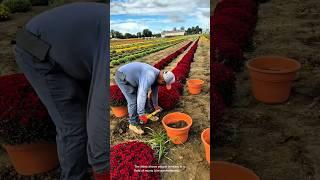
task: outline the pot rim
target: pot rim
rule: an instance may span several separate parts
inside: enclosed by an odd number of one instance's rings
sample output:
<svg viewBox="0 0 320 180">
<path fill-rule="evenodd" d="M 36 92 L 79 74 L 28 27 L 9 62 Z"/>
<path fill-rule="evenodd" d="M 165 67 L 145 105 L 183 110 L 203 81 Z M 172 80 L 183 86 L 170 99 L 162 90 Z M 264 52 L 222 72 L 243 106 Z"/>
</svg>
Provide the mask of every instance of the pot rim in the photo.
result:
<svg viewBox="0 0 320 180">
<path fill-rule="evenodd" d="M 190 129 L 191 125 L 192 127 L 193 122 L 191 117 L 187 114 L 179 112 L 172 112 L 174 113 L 170 113 L 168 114 L 162 118 L 162 123 L 166 130 L 167 129 L 175 131 L 178 130 L 178 131 L 182 131 Z M 186 127 L 180 128 L 172 128 L 168 126 L 167 125 L 164 121 L 164 119 L 168 116 L 172 114 L 178 114 L 176 113 L 181 114 L 182 114 L 186 116 L 191 119 L 191 123 L 189 124 L 184 120 L 186 119 L 181 119 L 184 121 L 188 124 Z"/>
<path fill-rule="evenodd" d="M 246 65 L 248 69 L 254 71 L 262 73 L 273 74 L 281 74 L 290 73 L 298 71 L 301 67 L 301 63 L 296 60 L 289 58 L 281 56 L 273 55 L 269 55 L 267 56 L 259 56 L 255 58 L 253 58 L 246 62 Z M 258 60 L 262 58 L 276 58 L 281 59 L 292 62 L 297 66 L 294 68 L 283 70 L 276 71 L 261 69 L 255 67 L 251 65 L 252 62 Z"/>
<path fill-rule="evenodd" d="M 245 171 L 249 173 L 257 178 L 257 180 L 260 180 L 260 178 L 254 171 L 243 166 L 237 164 L 224 161 L 211 161 L 212 165 L 213 168 L 214 164 L 218 164 L 218 165 L 220 164 L 230 166 L 236 167 Z"/>
<path fill-rule="evenodd" d="M 210 134 L 210 128 L 207 128 L 203 130 L 201 134 L 201 138 L 204 143 L 209 146 L 210 146 L 210 143 L 207 143 L 207 141 L 205 141 L 204 137 L 204 133 L 207 131 L 209 131 L 209 136 Z"/>
<path fill-rule="evenodd" d="M 199 81 L 199 84 L 195 84 L 198 85 L 203 85 L 204 83 L 204 81 L 200 79 L 190 79 L 186 82 L 189 84 L 191 84 L 190 80 L 191 81 L 195 81 L 193 80 Z"/>
</svg>

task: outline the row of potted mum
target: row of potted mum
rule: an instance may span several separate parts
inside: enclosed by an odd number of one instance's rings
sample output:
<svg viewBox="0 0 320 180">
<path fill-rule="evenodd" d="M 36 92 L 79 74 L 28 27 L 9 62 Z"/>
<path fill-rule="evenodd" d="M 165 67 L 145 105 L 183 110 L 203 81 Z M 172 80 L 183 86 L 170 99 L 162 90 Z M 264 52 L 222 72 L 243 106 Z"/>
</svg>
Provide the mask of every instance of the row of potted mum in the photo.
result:
<svg viewBox="0 0 320 180">
<path fill-rule="evenodd" d="M 192 41 L 191 41 L 176 51 L 170 54 L 164 58 L 160 60 L 160 61 L 153 65 L 156 68 L 160 70 L 164 68 L 165 67 L 176 58 L 186 50 L 192 43 Z"/>
<path fill-rule="evenodd" d="M 182 113 L 177 112 L 173 113 L 167 115 L 163 118 L 162 123 L 167 132 L 168 136 L 174 144 L 181 144 L 187 141 L 190 128 L 192 125 L 192 119 L 189 115 Z M 195 53 L 197 49 L 199 39 L 197 39 L 188 51 L 177 64 L 175 68 L 172 71 L 176 78 L 177 84 L 181 84 L 185 82 L 188 76 L 191 66 L 190 66 L 193 61 Z M 179 100 L 182 95 L 182 91 L 176 88 L 172 88 L 169 90 L 164 87 L 159 87 L 159 104 L 162 108 L 162 106 L 167 106 L 171 109 L 175 107 Z M 186 127 L 175 129 L 177 128 L 171 128 L 166 124 L 175 123 L 182 120 L 188 125 Z M 168 99 L 167 94 L 174 94 L 176 102 L 171 100 L 173 99 Z M 170 104 L 170 106 L 167 105 Z"/>
<path fill-rule="evenodd" d="M 190 65 L 193 60 L 194 56 L 194 54 L 198 46 L 198 43 L 199 39 L 197 39 L 188 51 L 177 64 L 175 68 L 172 71 L 175 76 L 176 80 L 177 81 L 173 84 L 173 88 L 169 90 L 162 86 L 159 89 L 158 99 L 160 107 L 161 107 L 166 110 L 169 110 L 174 108 L 178 103 L 183 91 L 183 84 L 185 83 L 189 73 L 190 69 Z"/>
<path fill-rule="evenodd" d="M 178 75 L 182 72 L 176 69 L 181 66 L 179 66 L 180 62 L 183 62 L 183 59 L 190 58 L 191 51 L 195 51 L 195 47 L 197 46 L 198 40 L 196 40 L 192 46 L 177 64 L 176 66 L 172 71 L 176 78 L 176 82 L 172 84 L 172 88 L 169 90 L 163 86 L 159 87 L 158 96 L 158 100 L 160 107 L 161 107 L 165 110 L 170 110 L 174 108 L 178 103 L 183 92 L 183 87 L 184 87 L 182 79 L 178 79 Z M 194 42 L 190 42 L 184 47 L 179 50 L 180 54 L 181 54 Z M 168 65 L 173 59 L 172 60 L 164 64 Z M 177 59 L 178 55 L 174 57 Z M 164 66 L 162 66 L 163 70 Z"/>
<path fill-rule="evenodd" d="M 210 63 L 211 68 L 210 79 L 212 79 L 211 86 L 211 93 L 210 98 L 212 103 L 210 105 L 212 110 L 214 109 L 210 119 L 214 122 L 220 122 L 225 106 L 231 105 L 233 98 L 233 94 L 235 90 L 235 82 L 236 80 L 234 71 L 239 71 L 243 65 L 245 59 L 243 55 L 243 50 L 251 37 L 256 24 L 257 19 L 258 3 L 254 0 L 245 0 L 241 1 L 235 0 L 225 0 L 218 3 L 215 9 L 214 14 L 210 19 L 211 23 L 211 65 Z"/>
<path fill-rule="evenodd" d="M 189 133 L 189 131 L 191 127 L 193 122 L 191 117 L 188 115 L 183 113 L 177 112 L 173 113 L 171 113 L 167 115 L 163 118 L 162 123 L 167 132 L 167 134 L 171 141 L 175 144 L 182 144 L 187 141 Z M 181 84 L 185 82 L 189 74 L 191 67 L 191 63 L 193 62 L 195 53 L 197 49 L 199 40 L 198 38 L 193 45 L 177 64 L 175 68 L 172 71 L 175 75 L 178 82 L 177 83 Z M 210 128 L 206 128 L 201 134 L 201 140 L 202 140 L 205 151 L 206 156 L 205 157 L 209 164 L 210 160 Z M 176 123 L 182 120 L 188 125 L 186 127 L 180 128 L 173 128 L 168 126 L 168 124 L 172 123 Z M 159 102 L 166 101 L 166 96 L 162 96 L 160 100 L 160 94 L 159 96 Z M 174 90 L 175 91 L 179 93 L 179 97 L 183 93 L 178 89 L 173 88 Z M 166 92 L 171 91 L 165 88 L 163 88 L 163 92 Z"/>
</svg>

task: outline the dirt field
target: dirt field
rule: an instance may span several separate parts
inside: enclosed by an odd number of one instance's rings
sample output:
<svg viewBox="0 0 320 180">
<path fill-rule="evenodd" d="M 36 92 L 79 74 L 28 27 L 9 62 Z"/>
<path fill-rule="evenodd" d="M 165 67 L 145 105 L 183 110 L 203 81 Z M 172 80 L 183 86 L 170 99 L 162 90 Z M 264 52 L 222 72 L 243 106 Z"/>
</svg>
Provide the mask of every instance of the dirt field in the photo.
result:
<svg viewBox="0 0 320 180">
<path fill-rule="evenodd" d="M 318 0 L 284 0 L 280 1 L 272 0 L 260 6 L 258 23 L 254 37 L 255 51 L 245 55 L 249 59 L 257 56 L 274 54 L 293 58 L 302 63 L 302 67 L 295 82 L 291 96 L 288 102 L 280 105 L 265 105 L 255 100 L 251 94 L 251 87 L 247 70 L 237 75 L 237 88 L 236 99 L 232 107 L 228 109 L 224 118 L 223 126 L 217 130 L 221 138 L 215 142 L 215 147 L 214 154 L 215 160 L 224 160 L 234 162 L 240 164 L 253 170 L 260 176 L 262 180 L 320 180 L 320 74 L 320 57 L 319 53 L 320 43 L 320 5 Z"/>
<path fill-rule="evenodd" d="M 192 96 L 188 94 L 186 87 L 184 88 L 184 92 L 179 104 L 176 108 L 169 112 L 165 112 L 160 115 L 160 119 L 166 114 L 179 111 L 189 114 L 193 119 L 193 124 L 190 131 L 188 141 L 183 145 L 172 145 L 168 155 L 168 157 L 174 161 L 172 162 L 164 158 L 160 165 L 177 165 L 186 166 L 186 169 L 178 173 L 162 173 L 162 179 L 174 180 L 187 179 L 209 179 L 209 172 L 210 170 L 208 164 L 205 159 L 204 149 L 200 137 L 202 130 L 210 126 L 209 115 L 209 76 L 210 70 L 208 65 L 210 56 L 209 49 L 210 44 L 206 39 L 201 39 L 195 55 L 195 60 L 192 64 L 189 78 L 200 78 L 206 82 L 202 92 L 198 95 Z M 112 117 L 111 122 L 111 131 L 112 145 L 129 140 L 147 140 L 149 135 L 138 136 L 129 131 L 120 135 L 118 131 L 121 125 L 125 124 L 126 120 Z M 146 126 L 158 131 L 163 129 L 161 122 L 147 124 Z M 175 67 L 176 63 L 182 58 L 183 54 L 166 67 L 166 71 Z M 156 61 L 150 59 L 153 57 L 159 60 L 156 56 L 144 57 L 144 61 L 152 64 Z M 166 56 L 163 52 L 162 57 Z"/>
</svg>

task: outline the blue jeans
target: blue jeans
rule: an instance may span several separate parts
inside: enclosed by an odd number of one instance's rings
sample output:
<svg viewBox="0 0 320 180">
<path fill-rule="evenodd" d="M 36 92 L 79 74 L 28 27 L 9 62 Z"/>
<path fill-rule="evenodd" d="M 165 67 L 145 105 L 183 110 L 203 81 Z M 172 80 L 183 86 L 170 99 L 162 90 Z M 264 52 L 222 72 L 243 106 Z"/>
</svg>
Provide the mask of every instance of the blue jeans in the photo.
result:
<svg viewBox="0 0 320 180">
<path fill-rule="evenodd" d="M 129 116 L 128 122 L 129 120 L 129 124 L 135 125 L 139 125 L 140 123 L 139 117 L 137 113 L 137 91 L 138 91 L 137 87 L 133 87 L 130 83 L 125 80 L 125 75 L 121 72 L 117 71 L 115 75 L 115 80 L 121 91 L 125 97 L 127 101 L 127 104 Z M 145 109 L 146 113 L 150 113 L 154 110 L 152 104 L 151 106 L 151 102 L 148 97 L 146 102 Z"/>
</svg>

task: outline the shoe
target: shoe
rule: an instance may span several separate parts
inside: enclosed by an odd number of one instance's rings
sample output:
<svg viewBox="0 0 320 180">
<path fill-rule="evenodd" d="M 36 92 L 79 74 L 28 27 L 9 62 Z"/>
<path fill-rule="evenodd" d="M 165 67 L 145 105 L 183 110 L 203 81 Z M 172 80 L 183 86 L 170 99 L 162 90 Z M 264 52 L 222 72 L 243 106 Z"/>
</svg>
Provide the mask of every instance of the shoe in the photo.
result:
<svg viewBox="0 0 320 180">
<path fill-rule="evenodd" d="M 93 172 L 94 180 L 110 180 L 110 175 L 108 171 L 107 172 L 101 173 Z"/>
<path fill-rule="evenodd" d="M 133 131 L 135 133 L 140 135 L 144 134 L 144 132 L 141 128 L 140 126 L 136 126 L 136 125 L 129 124 L 129 129 Z"/>
</svg>

